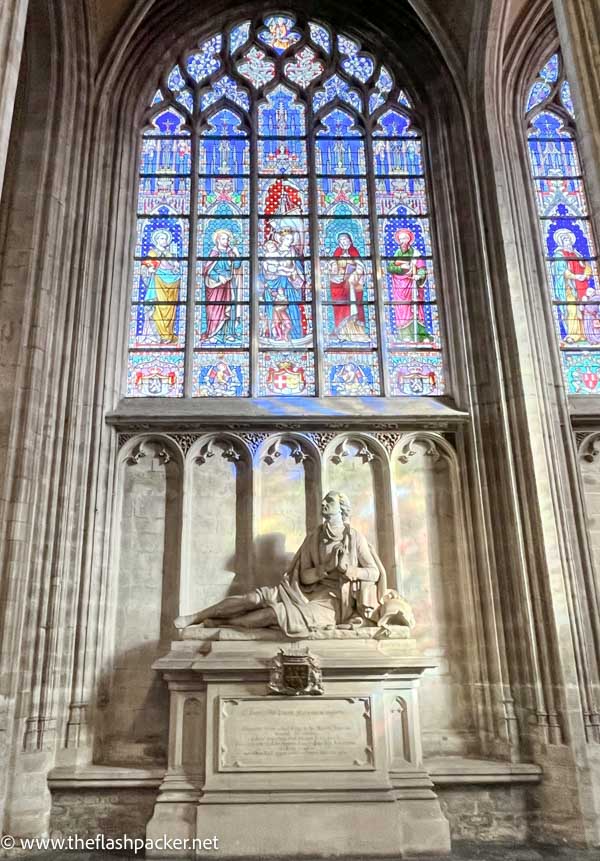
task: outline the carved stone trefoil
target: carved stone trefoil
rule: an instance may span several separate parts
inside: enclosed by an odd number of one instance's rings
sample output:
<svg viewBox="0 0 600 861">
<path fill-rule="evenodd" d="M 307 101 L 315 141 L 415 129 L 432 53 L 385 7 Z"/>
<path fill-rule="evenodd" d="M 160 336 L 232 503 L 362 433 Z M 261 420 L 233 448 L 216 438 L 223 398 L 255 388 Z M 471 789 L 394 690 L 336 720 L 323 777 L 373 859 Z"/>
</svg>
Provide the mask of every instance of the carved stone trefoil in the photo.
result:
<svg viewBox="0 0 600 861">
<path fill-rule="evenodd" d="M 312 695 L 322 695 L 324 691 L 322 681 L 322 673 L 318 658 L 310 653 L 308 649 L 303 653 L 291 652 L 287 654 L 282 648 L 270 663 L 270 675 L 269 692 L 273 694 L 281 694 L 289 696 Z"/>
</svg>

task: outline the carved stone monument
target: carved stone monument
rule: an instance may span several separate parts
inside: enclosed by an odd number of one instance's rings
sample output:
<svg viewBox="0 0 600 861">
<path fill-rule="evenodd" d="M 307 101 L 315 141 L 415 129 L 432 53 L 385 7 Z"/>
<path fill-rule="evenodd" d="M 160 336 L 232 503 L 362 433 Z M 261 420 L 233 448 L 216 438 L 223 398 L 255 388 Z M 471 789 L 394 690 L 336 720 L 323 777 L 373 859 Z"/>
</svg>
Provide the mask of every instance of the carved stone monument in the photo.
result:
<svg viewBox="0 0 600 861">
<path fill-rule="evenodd" d="M 263 858 L 267 856 L 294 857 L 301 847 L 304 855 L 365 858 L 411 854 L 443 854 L 450 851 L 449 827 L 422 762 L 417 689 L 420 675 L 434 663 L 416 654 L 409 628 L 414 621 L 409 605 L 394 591 L 388 590 L 383 566 L 363 535 L 349 526 L 350 503 L 342 494 L 329 493 L 322 502 L 324 524 L 307 537 L 277 587 L 260 587 L 247 595 L 229 597 L 205 610 L 175 620 L 183 639 L 172 644 L 171 653 L 154 664 L 169 684 L 171 705 L 168 767 L 147 831 L 149 838 L 168 836 L 185 840 L 217 835 L 221 857 Z"/>
</svg>

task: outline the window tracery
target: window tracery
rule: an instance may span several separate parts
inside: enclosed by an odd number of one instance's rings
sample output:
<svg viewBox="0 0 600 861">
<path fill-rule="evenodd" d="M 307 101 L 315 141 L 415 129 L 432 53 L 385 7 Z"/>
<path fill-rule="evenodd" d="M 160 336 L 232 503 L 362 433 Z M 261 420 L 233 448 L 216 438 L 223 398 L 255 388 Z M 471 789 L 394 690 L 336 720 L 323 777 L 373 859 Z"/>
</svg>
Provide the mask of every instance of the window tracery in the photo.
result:
<svg viewBox="0 0 600 861">
<path fill-rule="evenodd" d="M 600 300 L 597 253 L 577 143 L 573 104 L 568 81 L 565 77 L 561 54 L 557 52 L 545 63 L 529 90 L 526 102 L 529 154 L 545 260 L 548 285 L 551 294 L 555 327 L 559 341 L 561 360 L 568 394 L 597 394 L 600 390 Z"/>
<path fill-rule="evenodd" d="M 255 26 L 246 20 L 192 48 L 163 78 L 149 106 L 142 138 L 127 381 L 127 397 L 252 397 L 277 396 L 438 395 L 445 390 L 422 140 L 409 95 L 395 83 L 392 72 L 350 36 L 333 34 L 324 24 L 311 20 L 304 26 L 292 15 L 268 15 Z"/>
</svg>

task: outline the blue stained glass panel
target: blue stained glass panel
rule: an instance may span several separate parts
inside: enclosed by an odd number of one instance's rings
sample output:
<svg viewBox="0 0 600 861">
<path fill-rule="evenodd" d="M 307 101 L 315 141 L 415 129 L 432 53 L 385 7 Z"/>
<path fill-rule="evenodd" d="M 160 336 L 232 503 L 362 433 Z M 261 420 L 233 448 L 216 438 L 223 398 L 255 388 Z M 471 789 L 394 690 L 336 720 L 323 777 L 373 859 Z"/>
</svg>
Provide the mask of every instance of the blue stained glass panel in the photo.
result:
<svg viewBox="0 0 600 861">
<path fill-rule="evenodd" d="M 356 124 L 355 118 L 346 111 L 338 107 L 333 109 L 320 119 L 319 127 L 317 133 L 317 137 L 362 137 L 363 134 Z"/>
<path fill-rule="evenodd" d="M 208 118 L 208 127 L 202 133 L 202 137 L 211 136 L 227 137 L 236 136 L 247 137 L 247 132 L 242 126 L 241 118 L 233 111 L 228 108 L 222 108 Z"/>
<path fill-rule="evenodd" d="M 249 393 L 249 357 L 247 353 L 241 352 L 209 352 L 194 352 L 193 365 L 193 397 L 247 397 Z"/>
<path fill-rule="evenodd" d="M 173 108 L 170 107 L 156 114 L 151 121 L 151 129 L 144 132 L 144 136 L 152 136 L 163 135 L 167 136 L 178 135 L 190 136 L 190 132 L 184 128 L 185 120 L 183 116 Z"/>
<path fill-rule="evenodd" d="M 379 365 L 377 353 L 343 352 L 326 352 L 324 356 L 324 370 L 326 382 L 326 395 L 337 396 L 368 396 L 380 394 L 380 384 Z"/>
<path fill-rule="evenodd" d="M 167 210 L 176 214 L 189 214 L 190 200 L 190 182 L 189 178 L 158 176 L 154 177 L 143 177 L 139 180 L 138 189 L 138 198 L 137 213 L 143 215 L 148 215 Z"/>
<path fill-rule="evenodd" d="M 388 346 L 392 348 L 418 347 L 441 348 L 437 306 L 430 304 L 412 304 L 398 303 L 385 305 L 385 321 Z"/>
<path fill-rule="evenodd" d="M 374 137 L 418 137 L 418 133 L 411 128 L 411 121 L 406 115 L 392 108 L 381 115 L 373 132 Z"/>
<path fill-rule="evenodd" d="M 562 84 L 560 89 L 560 93 L 561 101 L 563 105 L 573 119 L 575 115 L 574 110 L 574 106 L 572 100 L 571 92 L 569 83 L 565 80 Z"/>
<path fill-rule="evenodd" d="M 275 75 L 275 65 L 273 61 L 266 58 L 265 53 L 257 48 L 252 46 L 237 65 L 237 70 L 243 77 L 247 78 L 256 89 L 259 89 L 271 81 Z"/>
<path fill-rule="evenodd" d="M 187 89 L 184 89 L 177 93 L 176 97 L 176 101 L 186 109 L 191 116 L 193 113 L 194 102 L 192 92 Z"/>
<path fill-rule="evenodd" d="M 228 257 L 228 249 L 218 249 L 219 255 L 215 264 L 215 259 L 211 258 L 197 261 L 196 270 L 196 276 L 195 299 L 196 303 L 215 302 L 215 290 L 219 285 L 219 279 L 216 275 L 229 280 L 231 295 L 226 301 L 246 303 L 250 300 L 250 292 L 249 262 L 235 257 Z M 221 285 L 225 282 L 221 281 Z"/>
<path fill-rule="evenodd" d="M 343 246 L 339 243 L 332 258 L 324 258 L 320 260 L 321 272 L 321 282 L 326 302 L 348 304 L 349 300 L 359 303 L 368 303 L 374 301 L 374 296 L 372 270 L 372 262 L 368 259 L 363 259 L 355 248 L 345 247 L 348 241 L 342 240 Z"/>
<path fill-rule="evenodd" d="M 136 256 L 145 258 L 149 256 L 158 258 L 179 257 L 187 257 L 188 249 L 188 241 L 189 225 L 187 220 L 174 218 L 164 215 L 158 215 L 150 218 L 139 217 L 137 221 L 137 238 L 135 252 Z"/>
<path fill-rule="evenodd" d="M 412 109 L 412 102 L 405 90 L 401 89 L 398 94 L 397 100 L 399 104 L 400 104 L 407 108 Z"/>
<path fill-rule="evenodd" d="M 393 87 L 393 79 L 390 73 L 385 66 L 381 66 L 378 78 L 375 84 L 375 88 L 372 92 L 369 98 L 369 114 L 373 113 L 378 108 L 384 104 Z"/>
<path fill-rule="evenodd" d="M 312 333 L 313 329 L 312 308 L 309 304 L 298 304 L 289 301 L 284 286 L 280 285 L 276 289 L 269 287 L 266 283 L 263 296 L 269 301 L 259 307 L 259 346 L 273 349 L 286 349 L 312 346 Z"/>
<path fill-rule="evenodd" d="M 421 256 L 431 256 L 431 240 L 429 222 L 427 218 L 418 218 L 408 215 L 397 214 L 389 217 L 380 217 L 378 221 L 379 246 L 382 254 L 387 257 L 406 255 L 414 255 L 413 248 Z"/>
<path fill-rule="evenodd" d="M 208 217 L 199 218 L 198 223 L 197 250 L 199 257 L 223 256 L 227 258 L 228 264 L 231 257 L 245 257 L 249 255 L 249 223 L 248 219 L 230 217 L 227 213 L 215 214 Z"/>
<path fill-rule="evenodd" d="M 187 288 L 188 270 L 186 261 L 169 259 L 163 260 L 152 257 L 142 260 L 136 260 L 134 264 L 132 298 L 132 302 L 158 302 L 162 297 L 165 301 L 186 302 Z M 160 296 L 157 288 L 164 289 Z"/>
<path fill-rule="evenodd" d="M 576 146 L 574 141 L 560 139 L 544 140 L 530 137 L 528 141 L 530 156 L 534 177 L 543 176 L 581 176 L 581 169 Z"/>
<path fill-rule="evenodd" d="M 160 89 L 158 89 L 155 93 L 151 102 L 151 104 L 150 102 L 151 107 L 161 103 L 164 99 L 164 95 Z"/>
<path fill-rule="evenodd" d="M 199 140 L 199 174 L 216 174 L 220 175 L 243 174 L 250 174 L 250 151 L 248 139 L 238 138 L 222 139 L 206 137 Z"/>
<path fill-rule="evenodd" d="M 305 114 L 305 107 L 297 98 L 294 92 L 283 85 L 279 85 L 267 95 L 265 99 L 258 105 L 258 134 L 262 137 L 278 136 L 283 137 L 303 137 L 306 131 Z"/>
<path fill-rule="evenodd" d="M 393 78 L 386 66 L 382 65 L 376 82 L 376 86 L 382 93 L 386 94 L 390 92 L 393 87 Z"/>
<path fill-rule="evenodd" d="M 377 342 L 376 316 L 374 307 L 357 301 L 353 296 L 349 295 L 346 302 L 339 302 L 334 305 L 327 305 L 323 307 L 324 319 L 325 348 L 348 349 L 352 350 L 376 348 Z"/>
<path fill-rule="evenodd" d="M 437 352 L 415 351 L 407 351 L 389 354 L 389 371 L 391 394 L 395 396 L 431 396 L 444 394 L 445 385 L 443 365 L 441 353 Z"/>
<path fill-rule="evenodd" d="M 185 344 L 186 312 L 186 306 L 179 304 L 171 304 L 167 302 L 158 302 L 154 304 L 138 304 L 132 306 L 131 313 L 129 335 L 129 349 L 142 348 L 165 349 L 183 348 Z"/>
<path fill-rule="evenodd" d="M 248 41 L 250 29 L 250 22 L 247 21 L 233 28 L 230 35 L 230 53 L 233 54 Z"/>
<path fill-rule="evenodd" d="M 359 217 L 349 218 L 344 217 L 340 218 L 321 218 L 319 224 L 319 252 L 321 257 L 330 257 L 339 256 L 339 249 L 344 247 L 351 241 L 351 247 L 356 249 L 361 257 L 370 255 L 369 223 L 367 219 Z"/>
<path fill-rule="evenodd" d="M 304 178 L 294 178 L 272 177 L 266 178 L 259 178 L 258 201 L 258 209 L 260 214 L 286 216 L 308 215 L 308 180 Z"/>
<path fill-rule="evenodd" d="M 249 306 L 240 303 L 230 304 L 220 302 L 216 303 L 197 305 L 195 309 L 195 349 L 208 349 L 221 348 L 230 349 L 247 348 L 249 344 Z M 221 284 L 214 292 L 221 294 L 227 293 Z"/>
<path fill-rule="evenodd" d="M 338 35 L 336 40 L 339 52 L 343 55 L 347 56 L 351 56 L 357 53 L 360 49 L 360 44 L 356 41 L 344 35 Z"/>
<path fill-rule="evenodd" d="M 534 180 L 539 216 L 551 216 L 555 215 L 562 216 L 584 217 L 588 216 L 587 200 L 582 180 L 576 179 L 552 179 L 547 178 Z"/>
<path fill-rule="evenodd" d="M 227 99 L 240 107 L 246 111 L 250 110 L 250 100 L 247 91 L 238 85 L 229 75 L 224 75 L 216 81 L 215 81 L 210 90 L 206 91 L 201 97 L 200 102 L 201 109 L 205 110 L 213 104 L 217 102 L 221 99 Z"/>
<path fill-rule="evenodd" d="M 323 26 L 315 22 L 309 22 L 309 29 L 310 37 L 314 44 L 322 49 L 326 54 L 330 54 L 331 50 L 331 39 L 328 30 Z"/>
<path fill-rule="evenodd" d="M 537 81 L 531 86 L 526 104 L 526 112 L 528 112 L 535 107 L 540 104 L 550 95 L 551 89 L 549 85 L 542 81 Z"/>
<path fill-rule="evenodd" d="M 568 352 L 564 351 L 561 356 L 567 384 L 567 390 L 569 394 L 596 394 L 600 392 L 600 352 Z"/>
<path fill-rule="evenodd" d="M 287 140 L 269 139 L 258 139 L 258 172 L 265 174 L 294 175 L 307 173 L 307 154 L 305 141 L 298 139 L 291 138 Z"/>
<path fill-rule="evenodd" d="M 360 215 L 368 215 L 368 200 L 366 180 L 358 178 L 334 177 L 317 178 L 317 199 L 318 213 L 326 215 L 343 215 L 347 216 Z"/>
<path fill-rule="evenodd" d="M 376 175 L 423 175 L 424 171 L 422 156 L 421 141 L 413 139 L 378 139 L 373 141 L 373 151 L 374 169 Z"/>
<path fill-rule="evenodd" d="M 221 62 L 217 54 L 221 51 L 222 37 L 219 33 L 203 43 L 198 51 L 193 53 L 188 57 L 186 65 L 187 71 L 196 83 L 199 83 L 214 73 L 220 68 Z"/>
<path fill-rule="evenodd" d="M 402 207 L 401 211 L 408 214 L 425 215 L 428 211 L 425 181 L 421 179 L 387 177 L 383 179 L 377 179 L 375 183 L 376 193 L 376 210 L 378 214 L 386 215 Z"/>
<path fill-rule="evenodd" d="M 597 261 L 591 260 L 582 260 L 578 257 L 558 256 L 554 259 L 546 261 L 547 276 L 549 285 L 552 291 L 552 297 L 554 301 L 562 302 L 591 299 L 600 288 L 600 278 Z M 572 277 L 566 274 L 568 270 L 572 273 Z"/>
<path fill-rule="evenodd" d="M 303 88 L 307 87 L 323 73 L 324 69 L 324 65 L 316 56 L 315 52 L 307 46 L 304 46 L 294 57 L 292 61 L 286 63 L 284 68 L 285 74 L 292 82 Z"/>
<path fill-rule="evenodd" d="M 272 48 L 277 54 L 281 54 L 301 39 L 301 35 L 298 31 L 294 29 L 295 19 L 291 17 L 283 15 L 272 15 L 264 18 L 265 27 L 258 32 L 258 39 L 265 44 Z"/>
<path fill-rule="evenodd" d="M 405 250 L 399 248 L 397 256 L 382 260 L 382 283 L 384 287 L 385 300 L 392 303 L 433 302 L 436 298 L 435 281 L 431 261 L 421 258 L 418 253 L 412 254 L 410 246 Z"/>
<path fill-rule="evenodd" d="M 362 54 L 357 54 L 344 58 L 341 63 L 343 69 L 346 73 L 360 81 L 361 83 L 365 83 L 370 79 L 373 74 L 375 67 L 373 60 L 368 55 Z"/>
<path fill-rule="evenodd" d="M 559 71 L 559 58 L 558 53 L 554 53 L 550 58 L 539 73 L 539 77 L 544 81 L 551 84 L 557 82 Z"/>
<path fill-rule="evenodd" d="M 559 337 L 561 349 L 580 349 L 589 347 L 596 348 L 600 347 L 600 295 L 589 289 L 589 295 L 580 303 L 571 303 L 564 305 L 554 305 L 553 310 L 556 330 Z"/>
<path fill-rule="evenodd" d="M 272 301 L 282 287 L 288 301 L 297 303 L 310 302 L 312 298 L 310 261 L 302 258 L 285 258 L 272 256 L 260 259 L 258 270 L 258 296 L 260 301 Z"/>
<path fill-rule="evenodd" d="M 366 168 L 364 145 L 363 140 L 355 138 L 338 139 L 316 138 L 315 146 L 316 169 L 319 174 L 348 175 L 356 175 L 365 174 Z"/>
<path fill-rule="evenodd" d="M 561 256 L 566 257 L 571 255 L 585 258 L 597 256 L 589 222 L 585 220 L 562 218 L 553 218 L 541 221 L 546 252 L 549 257 Z"/>
<path fill-rule="evenodd" d="M 249 213 L 249 180 L 245 177 L 232 177 L 209 176 L 200 178 L 198 193 L 198 211 L 199 215 L 218 214 L 245 215 Z"/>
<path fill-rule="evenodd" d="M 169 353 L 163 352 L 142 352 L 129 354 L 128 363 L 127 386 L 127 397 L 183 397 L 184 353 L 180 352 Z"/>
<path fill-rule="evenodd" d="M 548 110 L 545 110 L 536 115 L 530 122 L 529 138 L 561 138 L 572 139 L 573 135 L 568 129 L 565 129 L 563 119 L 556 114 Z"/>
<path fill-rule="evenodd" d="M 386 98 L 380 91 L 376 90 L 377 91 L 373 91 L 369 97 L 369 101 L 368 105 L 369 109 L 369 114 L 373 113 L 386 102 Z"/>
<path fill-rule="evenodd" d="M 261 257 L 279 256 L 283 257 L 294 256 L 303 257 L 309 255 L 309 246 L 308 221 L 302 218 L 289 216 L 285 217 L 273 216 L 259 218 L 258 245 L 258 252 Z"/>
<path fill-rule="evenodd" d="M 175 93 L 181 90 L 185 87 L 186 83 L 179 66 L 175 65 L 168 76 L 167 83 L 170 90 Z"/>
<path fill-rule="evenodd" d="M 142 141 L 140 174 L 189 174 L 191 167 L 191 143 L 189 139 L 171 139 L 147 138 Z"/>
<path fill-rule="evenodd" d="M 312 352 L 288 351 L 260 351 L 259 356 L 259 396 L 315 396 L 315 381 L 314 358 Z"/>
<path fill-rule="evenodd" d="M 313 109 L 316 113 L 336 98 L 338 98 L 348 104 L 358 112 L 362 112 L 362 99 L 358 92 L 352 88 L 336 74 L 335 74 L 325 81 L 323 86 L 316 91 L 313 100 Z"/>
</svg>

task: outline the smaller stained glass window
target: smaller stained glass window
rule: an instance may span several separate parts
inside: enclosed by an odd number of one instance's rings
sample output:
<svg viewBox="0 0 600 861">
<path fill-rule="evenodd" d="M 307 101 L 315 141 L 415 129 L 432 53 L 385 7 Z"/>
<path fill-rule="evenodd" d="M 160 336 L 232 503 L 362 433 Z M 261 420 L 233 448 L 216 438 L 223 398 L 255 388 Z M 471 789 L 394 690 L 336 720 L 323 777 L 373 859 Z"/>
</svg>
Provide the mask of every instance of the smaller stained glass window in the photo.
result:
<svg viewBox="0 0 600 861">
<path fill-rule="evenodd" d="M 548 60 L 531 86 L 526 103 L 529 124 L 528 145 L 549 289 L 553 306 L 554 325 L 559 344 L 567 391 L 571 394 L 587 394 L 600 392 L 600 283 L 598 275 L 597 248 L 589 211 L 573 122 L 573 110 L 568 83 L 565 78 L 560 55 L 556 54 Z"/>
</svg>

